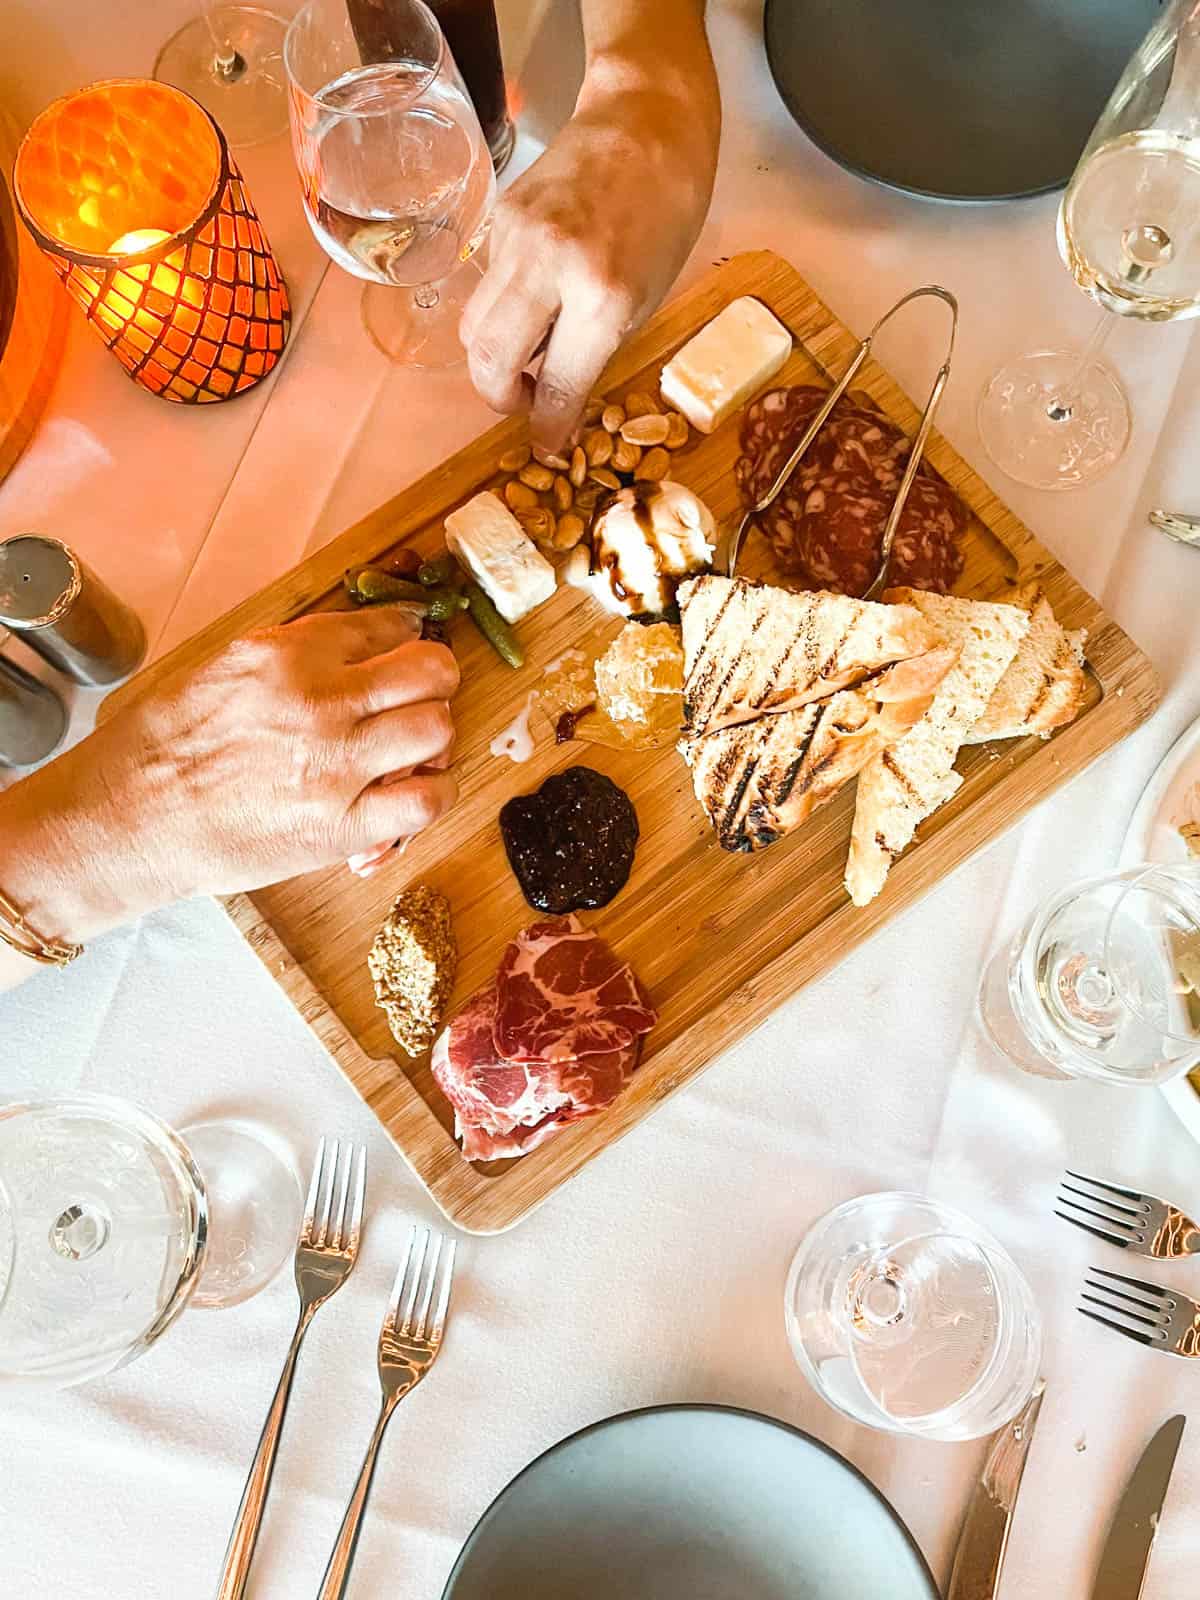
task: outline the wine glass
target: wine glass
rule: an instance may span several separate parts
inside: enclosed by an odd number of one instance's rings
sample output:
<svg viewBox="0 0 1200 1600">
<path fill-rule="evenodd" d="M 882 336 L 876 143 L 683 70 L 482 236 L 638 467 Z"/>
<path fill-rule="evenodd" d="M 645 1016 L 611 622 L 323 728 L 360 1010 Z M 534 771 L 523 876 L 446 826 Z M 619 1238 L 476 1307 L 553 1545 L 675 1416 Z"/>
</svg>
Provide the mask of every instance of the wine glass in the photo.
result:
<svg viewBox="0 0 1200 1600">
<path fill-rule="evenodd" d="M 1196 0 L 1171 0 L 1134 54 L 1093 131 L 1063 197 L 1058 214 L 1058 249 L 1078 285 L 1104 308 L 1082 353 L 1042 349 L 1009 363 L 991 378 L 980 397 L 977 416 L 982 443 L 995 464 L 1016 480 L 1043 489 L 1068 489 L 1093 481 L 1120 459 L 1132 428 L 1129 403 L 1118 377 L 1097 359 L 1115 316 L 1165 322 L 1200 314 L 1200 3 Z"/>
<path fill-rule="evenodd" d="M 986 1033 L 1001 1052 L 1022 1069 L 1041 1076 L 1090 1079 L 1120 1085 L 1158 1084 L 1188 1071 L 1200 1061 L 1200 866 L 1141 866 L 1075 883 L 1051 896 L 989 963 L 979 993 L 980 1014 Z"/>
<path fill-rule="evenodd" d="M 965 1440 L 989 1434 L 1011 1420 L 1028 1400 L 1037 1381 L 1042 1348 L 1040 1320 L 1029 1285 L 1001 1245 L 966 1215 L 911 1193 L 881 1193 L 853 1199 L 820 1218 L 802 1241 L 792 1261 L 785 1290 L 785 1323 L 794 1355 L 812 1386 L 835 1408 L 869 1427 L 945 1441 Z"/>
<path fill-rule="evenodd" d="M 232 147 L 246 147 L 282 134 L 288 123 L 286 85 L 281 56 L 288 20 L 256 4 L 205 4 L 200 14 L 180 28 L 160 49 L 153 76 L 188 93 L 214 117 Z"/>
<path fill-rule="evenodd" d="M 309 0 L 290 26 L 285 44 L 294 147 L 308 220 L 321 246 L 343 269 L 369 282 L 362 299 L 362 318 L 373 341 L 391 360 L 429 369 L 450 366 L 463 360 L 458 320 L 481 275 L 474 257 L 484 240 L 495 195 L 495 172 L 474 108 L 433 14 L 420 0 L 380 0 L 388 25 L 354 32 L 354 7 L 345 0 Z"/>
<path fill-rule="evenodd" d="M 109 1096 L 76 1094 L 69 1098 L 13 1103 L 0 1109 L 0 1384 L 13 1383 L 61 1388 L 102 1376 L 143 1354 L 188 1306 L 226 1306 L 239 1303 L 267 1283 L 295 1247 L 302 1202 L 297 1174 L 283 1156 L 244 1125 L 211 1121 L 188 1130 L 187 1141 L 143 1108 Z"/>
</svg>

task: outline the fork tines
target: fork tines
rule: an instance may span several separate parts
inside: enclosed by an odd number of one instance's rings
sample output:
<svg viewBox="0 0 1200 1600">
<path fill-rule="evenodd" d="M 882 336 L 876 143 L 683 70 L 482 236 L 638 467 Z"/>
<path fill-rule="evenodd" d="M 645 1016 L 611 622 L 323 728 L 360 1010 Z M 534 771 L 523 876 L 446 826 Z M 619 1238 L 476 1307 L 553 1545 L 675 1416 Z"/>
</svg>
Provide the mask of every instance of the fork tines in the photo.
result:
<svg viewBox="0 0 1200 1600">
<path fill-rule="evenodd" d="M 356 1254 L 358 1247 L 364 1210 L 366 1171 L 366 1147 L 346 1140 L 344 1151 L 339 1140 L 322 1137 L 318 1145 L 301 1228 L 301 1242 L 308 1247 Z"/>
<path fill-rule="evenodd" d="M 1143 1344 L 1152 1345 L 1166 1343 L 1171 1335 L 1172 1315 L 1180 1299 L 1174 1292 L 1152 1283 L 1090 1267 L 1080 1299 L 1108 1313 L 1106 1317 L 1079 1305 L 1080 1313 Z"/>
<path fill-rule="evenodd" d="M 446 1244 L 441 1235 L 413 1226 L 410 1230 L 408 1248 L 395 1280 L 384 1321 L 383 1333 L 437 1347 L 442 1340 L 452 1284 L 456 1244 L 453 1240 Z"/>
<path fill-rule="evenodd" d="M 1106 1242 L 1125 1248 L 1144 1246 L 1153 1230 L 1151 1221 L 1152 1197 L 1068 1170 L 1060 1185 L 1056 1200 L 1056 1215 Z M 1103 1227 L 1093 1226 L 1102 1222 Z"/>
</svg>

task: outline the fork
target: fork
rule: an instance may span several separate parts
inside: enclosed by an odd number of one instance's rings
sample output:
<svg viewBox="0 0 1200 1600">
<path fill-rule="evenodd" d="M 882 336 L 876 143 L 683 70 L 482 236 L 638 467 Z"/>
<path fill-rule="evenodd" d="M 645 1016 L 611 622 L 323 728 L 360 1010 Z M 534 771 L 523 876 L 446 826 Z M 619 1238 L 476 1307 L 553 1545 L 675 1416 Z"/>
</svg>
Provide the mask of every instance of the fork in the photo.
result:
<svg viewBox="0 0 1200 1600">
<path fill-rule="evenodd" d="M 295 1258 L 295 1277 L 300 1303 L 299 1318 L 277 1387 L 266 1418 L 227 1548 L 215 1600 L 240 1600 L 244 1593 L 267 1499 L 301 1343 L 318 1308 L 333 1295 L 350 1274 L 358 1255 L 365 1195 L 366 1148 L 348 1143 L 343 1153 L 337 1140 L 327 1141 L 323 1136 L 318 1145 Z M 336 1183 L 338 1195 L 336 1211 L 332 1208 Z"/>
<path fill-rule="evenodd" d="M 1153 1259 L 1173 1259 L 1200 1254 L 1200 1227 L 1181 1210 L 1158 1198 L 1067 1170 L 1056 1199 L 1057 1205 L 1106 1225 L 1102 1228 L 1092 1226 L 1064 1210 L 1056 1210 L 1056 1215 L 1098 1238 Z M 1089 1189 L 1075 1188 L 1066 1178 L 1088 1185 Z"/>
<path fill-rule="evenodd" d="M 378 1371 L 382 1395 L 381 1409 L 318 1594 L 318 1600 L 342 1600 L 347 1589 L 384 1432 L 398 1404 L 426 1375 L 441 1349 L 453 1275 L 455 1243 L 451 1241 L 443 1257 L 443 1239 L 426 1228 L 419 1238 L 415 1225 L 410 1231 L 407 1255 L 397 1274 L 379 1337 Z"/>
<path fill-rule="evenodd" d="M 1085 1288 L 1096 1293 L 1081 1292 L 1081 1299 L 1123 1319 L 1119 1322 L 1079 1307 L 1080 1313 L 1145 1345 L 1182 1357 L 1200 1358 L 1200 1303 L 1178 1292 L 1150 1282 L 1091 1268 L 1091 1276 L 1111 1280 L 1104 1284 L 1085 1279 Z"/>
</svg>

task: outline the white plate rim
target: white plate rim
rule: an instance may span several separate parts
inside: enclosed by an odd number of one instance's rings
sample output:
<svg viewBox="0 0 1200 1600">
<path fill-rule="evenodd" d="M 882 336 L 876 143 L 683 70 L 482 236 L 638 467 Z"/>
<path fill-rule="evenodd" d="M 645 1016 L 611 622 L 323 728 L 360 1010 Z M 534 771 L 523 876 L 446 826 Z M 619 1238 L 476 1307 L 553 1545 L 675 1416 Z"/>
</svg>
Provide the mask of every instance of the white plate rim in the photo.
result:
<svg viewBox="0 0 1200 1600">
<path fill-rule="evenodd" d="M 1200 718 L 1177 738 L 1150 776 L 1132 812 L 1122 845 L 1120 865 L 1126 867 L 1148 860 L 1165 859 L 1152 853 L 1152 841 L 1164 802 L 1191 759 L 1196 758 L 1195 780 L 1200 782 Z M 1196 1141 L 1200 1144 L 1200 1094 L 1184 1075 L 1159 1086 L 1160 1092 L 1180 1121 Z"/>
<path fill-rule="evenodd" d="M 554 1456 L 588 1436 L 648 1416 L 675 1413 L 733 1416 L 782 1431 L 828 1457 L 860 1482 L 885 1515 L 890 1519 L 912 1552 L 919 1572 L 928 1584 L 930 1600 L 940 1600 L 940 1589 L 925 1556 L 910 1529 L 884 1494 L 859 1468 L 830 1446 L 792 1424 L 748 1408 L 712 1403 L 678 1402 L 636 1408 L 600 1419 L 579 1429 L 548 1447 L 512 1477 L 496 1494 L 478 1518 L 464 1541 L 443 1588 L 441 1600 L 454 1600 L 454 1586 L 481 1531 L 511 1489 Z"/>
</svg>

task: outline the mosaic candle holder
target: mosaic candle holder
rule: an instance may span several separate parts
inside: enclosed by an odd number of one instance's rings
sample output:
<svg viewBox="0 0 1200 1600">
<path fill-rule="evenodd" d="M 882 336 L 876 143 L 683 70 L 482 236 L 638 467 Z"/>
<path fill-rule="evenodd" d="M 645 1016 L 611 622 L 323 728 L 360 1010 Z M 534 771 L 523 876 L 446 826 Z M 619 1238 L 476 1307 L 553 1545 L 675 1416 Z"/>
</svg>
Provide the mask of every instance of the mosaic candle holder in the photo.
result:
<svg viewBox="0 0 1200 1600">
<path fill-rule="evenodd" d="M 92 326 L 139 386 L 166 399 L 191 405 L 224 400 L 250 389 L 276 367 L 287 340 L 291 318 L 287 289 L 224 137 L 208 113 L 181 90 L 149 80 L 112 80 L 91 85 L 52 104 L 33 123 L 20 147 L 14 170 L 14 195 L 24 221 Z"/>
</svg>

